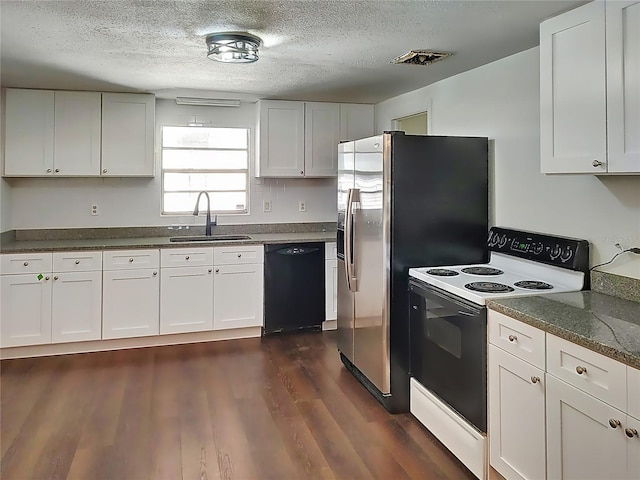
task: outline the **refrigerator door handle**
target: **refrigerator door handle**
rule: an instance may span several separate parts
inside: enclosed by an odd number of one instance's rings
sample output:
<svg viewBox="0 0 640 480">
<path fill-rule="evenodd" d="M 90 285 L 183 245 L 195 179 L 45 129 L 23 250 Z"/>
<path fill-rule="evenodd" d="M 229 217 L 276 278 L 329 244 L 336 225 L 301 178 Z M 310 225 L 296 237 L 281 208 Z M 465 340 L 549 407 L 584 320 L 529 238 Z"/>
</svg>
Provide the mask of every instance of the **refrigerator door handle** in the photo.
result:
<svg viewBox="0 0 640 480">
<path fill-rule="evenodd" d="M 350 189 L 349 206 L 349 245 L 350 243 L 349 252 L 350 254 L 348 258 L 349 270 L 349 284 L 351 292 L 357 292 L 358 286 L 358 279 L 355 273 L 356 269 L 355 254 L 358 253 L 353 251 L 355 243 L 353 240 L 354 232 L 354 213 L 356 206 L 360 201 L 359 189 Z"/>
<path fill-rule="evenodd" d="M 348 189 L 346 203 L 346 210 L 344 230 L 345 232 L 344 239 L 345 271 L 346 278 L 349 291 L 353 291 L 351 285 L 351 267 L 352 253 L 351 249 L 352 243 L 351 204 L 352 195 L 353 189 Z"/>
</svg>

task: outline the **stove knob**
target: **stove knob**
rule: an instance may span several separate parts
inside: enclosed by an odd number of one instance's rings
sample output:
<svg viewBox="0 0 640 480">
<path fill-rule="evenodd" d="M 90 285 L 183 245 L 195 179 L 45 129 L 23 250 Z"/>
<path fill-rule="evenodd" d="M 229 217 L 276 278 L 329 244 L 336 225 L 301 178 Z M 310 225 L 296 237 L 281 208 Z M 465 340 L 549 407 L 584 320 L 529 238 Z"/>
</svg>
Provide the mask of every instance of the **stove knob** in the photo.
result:
<svg viewBox="0 0 640 480">
<path fill-rule="evenodd" d="M 560 261 L 566 262 L 571 259 L 573 255 L 573 250 L 568 245 L 562 253 L 560 259 L 562 260 Z"/>
<path fill-rule="evenodd" d="M 550 255 L 550 259 L 553 260 L 559 257 L 561 253 L 561 249 L 559 245 L 556 244 L 551 250 Z"/>
<path fill-rule="evenodd" d="M 544 248 L 544 247 L 543 243 L 538 243 L 534 245 L 533 250 L 534 254 L 537 255 L 541 254 L 543 252 Z"/>
<path fill-rule="evenodd" d="M 506 234 L 504 234 L 500 237 L 499 242 L 499 247 L 501 248 L 505 246 L 507 242 L 507 238 Z"/>
</svg>

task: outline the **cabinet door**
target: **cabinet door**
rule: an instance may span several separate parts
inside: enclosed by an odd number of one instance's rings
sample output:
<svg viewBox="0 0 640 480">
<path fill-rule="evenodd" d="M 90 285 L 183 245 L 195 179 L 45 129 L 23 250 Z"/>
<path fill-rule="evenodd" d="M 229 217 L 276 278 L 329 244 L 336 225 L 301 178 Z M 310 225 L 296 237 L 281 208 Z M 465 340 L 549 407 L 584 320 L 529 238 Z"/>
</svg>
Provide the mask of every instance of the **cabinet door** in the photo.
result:
<svg viewBox="0 0 640 480">
<path fill-rule="evenodd" d="M 101 114 L 101 94 L 97 92 L 83 92 L 55 91 L 55 121 L 54 174 L 62 176 L 98 176 L 100 172 Z"/>
<path fill-rule="evenodd" d="M 337 259 L 325 261 L 325 320 L 337 320 Z"/>
<path fill-rule="evenodd" d="M 213 280 L 212 267 L 187 267 L 161 268 L 160 297 L 160 334 L 180 333 L 211 330 L 213 326 Z"/>
<path fill-rule="evenodd" d="M 145 94 L 127 94 L 105 93 L 102 96 L 102 167 L 101 174 L 105 176 L 154 176 L 154 142 L 155 120 L 155 99 L 153 95 Z"/>
<path fill-rule="evenodd" d="M 337 158 L 340 133 L 340 104 L 318 103 L 306 102 L 305 107 L 305 177 L 329 177 L 337 175 Z"/>
<path fill-rule="evenodd" d="M 2 295 L 2 302 L 0 306 L 0 346 L 5 347 L 46 344 L 51 342 L 51 285 L 49 273 L 45 276 L 35 274 L 7 275 L 0 276 Z"/>
<path fill-rule="evenodd" d="M 542 173 L 606 173 L 607 160 L 606 153 L 606 95 L 605 70 L 605 19 L 604 2 L 593 2 L 546 21 L 540 25 L 541 166 Z M 603 162 L 600 166 L 593 166 L 594 161 Z"/>
<path fill-rule="evenodd" d="M 214 330 L 245 327 L 263 326 L 263 279 L 264 275 L 263 264 L 245 264 L 243 265 L 223 265 L 214 267 L 215 274 L 214 279 Z"/>
<path fill-rule="evenodd" d="M 546 396 L 547 402 L 547 458 L 548 466 L 547 475 L 548 479 L 581 480 L 623 479 L 627 477 L 627 448 L 624 430 L 625 415 L 615 408 L 547 374 L 546 376 L 547 386 Z M 610 421 L 616 426 L 612 427 Z M 620 426 L 615 425 L 620 421 Z"/>
<path fill-rule="evenodd" d="M 284 101 L 259 101 L 259 121 L 258 128 L 259 146 L 256 159 L 256 176 L 267 177 L 299 177 L 304 176 L 304 156 L 305 152 L 304 143 L 305 136 L 304 113 L 304 102 Z"/>
<path fill-rule="evenodd" d="M 155 335 L 159 335 L 159 281 L 157 269 L 141 269 L 139 270 L 120 270 L 103 272 L 103 320 L 102 339 L 108 339 Z"/>
<path fill-rule="evenodd" d="M 7 89 L 5 101 L 5 176 L 44 176 L 53 174 L 54 134 L 54 92 L 46 90 L 33 90 Z"/>
<path fill-rule="evenodd" d="M 374 122 L 374 105 L 362 104 L 340 104 L 340 141 L 349 141 L 369 137 L 375 135 Z"/>
<path fill-rule="evenodd" d="M 632 417 L 628 416 L 625 428 L 625 432 L 627 439 L 627 467 L 628 473 L 627 478 L 630 480 L 635 480 L 640 479 L 640 420 Z"/>
<path fill-rule="evenodd" d="M 608 173 L 640 173 L 640 101 L 640 1 L 606 1 L 606 43 L 607 77 Z"/>
<path fill-rule="evenodd" d="M 102 272 L 98 271 L 89 272 L 67 272 L 53 274 L 52 324 L 52 343 L 97 340 L 101 339 L 102 309 Z"/>
<path fill-rule="evenodd" d="M 627 413 L 635 418 L 640 420 L 640 370 L 627 365 Z"/>
<path fill-rule="evenodd" d="M 544 479 L 546 474 L 545 451 L 545 404 L 544 371 L 490 344 L 489 349 L 489 419 L 490 465 L 507 479 Z"/>
</svg>

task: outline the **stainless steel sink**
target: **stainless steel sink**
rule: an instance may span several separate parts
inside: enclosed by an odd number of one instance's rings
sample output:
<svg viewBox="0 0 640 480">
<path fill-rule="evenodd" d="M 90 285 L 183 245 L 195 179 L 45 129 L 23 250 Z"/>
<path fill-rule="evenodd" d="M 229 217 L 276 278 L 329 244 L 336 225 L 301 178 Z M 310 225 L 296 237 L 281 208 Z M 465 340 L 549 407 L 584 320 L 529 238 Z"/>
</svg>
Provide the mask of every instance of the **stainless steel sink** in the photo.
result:
<svg viewBox="0 0 640 480">
<path fill-rule="evenodd" d="M 184 236 L 170 237 L 170 242 L 206 242 L 223 241 L 246 240 L 252 237 L 245 235 L 212 235 L 210 236 Z"/>
</svg>

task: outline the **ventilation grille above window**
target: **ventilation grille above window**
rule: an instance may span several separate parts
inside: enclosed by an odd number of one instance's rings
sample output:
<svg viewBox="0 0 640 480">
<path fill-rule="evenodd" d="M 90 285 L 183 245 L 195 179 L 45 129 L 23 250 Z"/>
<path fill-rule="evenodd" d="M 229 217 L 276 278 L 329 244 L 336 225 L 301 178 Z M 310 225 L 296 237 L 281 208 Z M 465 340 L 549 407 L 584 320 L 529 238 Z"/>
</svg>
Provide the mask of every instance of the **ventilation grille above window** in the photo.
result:
<svg viewBox="0 0 640 480">
<path fill-rule="evenodd" d="M 424 65 L 428 65 L 452 55 L 452 53 L 423 50 L 412 50 L 393 59 L 390 63 L 395 64 L 405 64 Z"/>
</svg>

